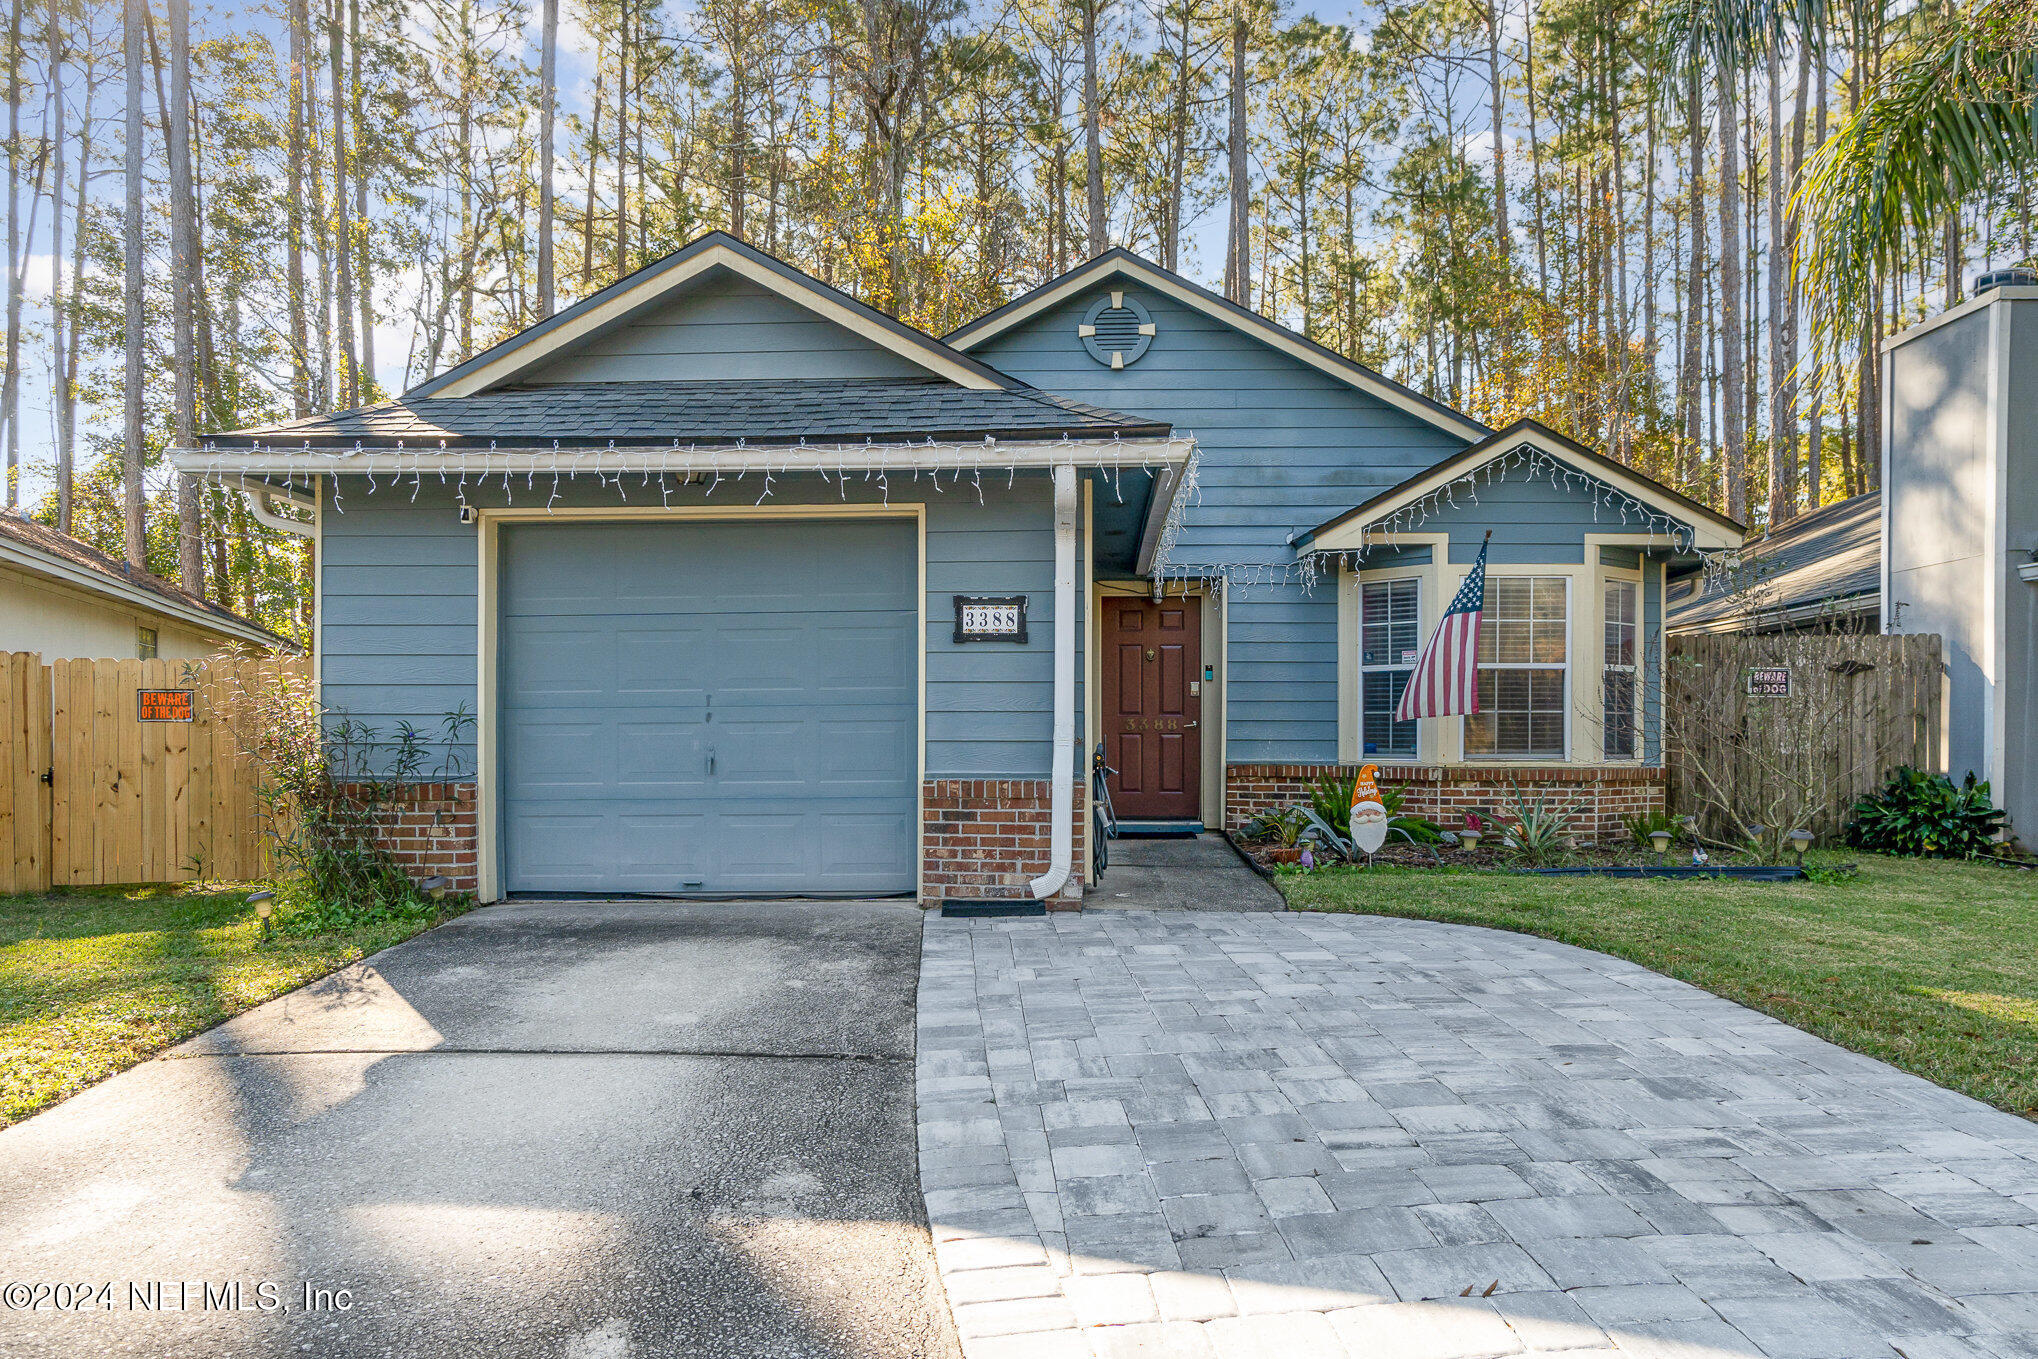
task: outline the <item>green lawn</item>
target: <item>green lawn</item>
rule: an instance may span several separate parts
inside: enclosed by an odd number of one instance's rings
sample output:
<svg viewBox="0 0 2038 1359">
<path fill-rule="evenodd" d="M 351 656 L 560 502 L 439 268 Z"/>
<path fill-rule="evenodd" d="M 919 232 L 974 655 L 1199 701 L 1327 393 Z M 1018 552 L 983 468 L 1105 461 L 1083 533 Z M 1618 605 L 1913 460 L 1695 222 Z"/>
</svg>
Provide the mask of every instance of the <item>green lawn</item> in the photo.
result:
<svg viewBox="0 0 2038 1359">
<path fill-rule="evenodd" d="M 2010 1111 L 2038 1118 L 2038 874 L 1981 863 L 1908 860 L 1857 854 L 1827 858 L 1859 863 L 1860 874 L 1850 880 L 1780 884 L 1530 877 L 1506 872 L 1344 868 L 1282 874 L 1280 884 L 1295 908 L 1397 915 L 1522 931 L 1613 954 L 1676 977 Z"/>
<path fill-rule="evenodd" d="M 207 885 L 94 889 L 44 895 L 0 896 L 0 1128 L 8 1125 L 258 1003 L 417 933 L 424 923 L 383 923 L 316 938 L 273 938 L 265 943 L 246 895 L 253 886 Z"/>
</svg>

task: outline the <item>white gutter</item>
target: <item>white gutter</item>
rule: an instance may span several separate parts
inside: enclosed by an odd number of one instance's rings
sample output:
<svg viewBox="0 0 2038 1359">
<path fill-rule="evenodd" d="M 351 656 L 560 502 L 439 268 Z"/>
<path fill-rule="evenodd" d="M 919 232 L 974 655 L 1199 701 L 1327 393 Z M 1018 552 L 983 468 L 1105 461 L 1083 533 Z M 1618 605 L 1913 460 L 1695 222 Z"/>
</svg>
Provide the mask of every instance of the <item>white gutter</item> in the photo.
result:
<svg viewBox="0 0 2038 1359">
<path fill-rule="evenodd" d="M 312 524 L 277 514 L 270 504 L 272 498 L 279 498 L 296 507 L 307 509 L 314 508 L 313 502 L 293 496 L 243 485 L 240 492 L 251 514 L 257 522 L 272 529 L 306 537 L 314 536 L 314 529 Z"/>
<path fill-rule="evenodd" d="M 242 477 L 335 474 L 486 476 L 635 472 L 732 476 L 745 471 L 840 473 L 846 471 L 951 472 L 1057 468 L 1072 464 L 1086 468 L 1143 468 L 1186 463 L 1196 444 L 1188 436 L 1123 439 L 984 440 L 887 444 L 872 442 L 778 445 L 637 445 L 596 448 L 500 446 L 484 449 L 420 447 L 333 449 L 281 446 L 245 448 L 187 448 L 170 450 L 170 461 L 178 470 L 214 482 L 241 484 Z"/>
<path fill-rule="evenodd" d="M 1074 777 L 1075 697 L 1077 476 L 1074 466 L 1065 462 L 1053 468 L 1055 528 L 1055 591 L 1053 709 L 1050 816 L 1050 862 L 1047 872 L 1028 884 L 1034 898 L 1044 902 L 1060 891 L 1070 878 L 1072 865 L 1072 786 Z"/>
</svg>

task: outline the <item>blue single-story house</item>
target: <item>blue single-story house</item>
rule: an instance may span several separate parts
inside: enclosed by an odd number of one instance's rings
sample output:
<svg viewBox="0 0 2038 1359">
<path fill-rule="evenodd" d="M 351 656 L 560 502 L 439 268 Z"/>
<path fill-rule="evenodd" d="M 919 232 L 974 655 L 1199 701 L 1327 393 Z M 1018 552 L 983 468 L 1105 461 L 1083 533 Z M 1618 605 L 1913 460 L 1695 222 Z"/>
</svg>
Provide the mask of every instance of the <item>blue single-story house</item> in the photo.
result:
<svg viewBox="0 0 2038 1359">
<path fill-rule="evenodd" d="M 1112 250 L 941 339 L 913 330 L 721 232 L 703 238 L 386 404 L 213 437 L 175 456 L 179 467 L 241 487 L 269 522 L 279 497 L 305 507 L 318 542 L 316 670 L 325 705 L 386 733 L 471 715 L 392 836 L 414 867 L 447 873 L 488 901 L 517 894 L 914 895 L 924 901 L 1018 896 L 1075 906 L 1086 882 L 1087 752 L 1105 747 L 1121 818 L 1230 827 L 1330 772 L 1370 760 L 1432 815 L 1502 800 L 1510 783 L 1562 788 L 1591 834 L 1663 799 L 1657 711 L 1665 570 L 1741 543 L 1741 526 L 1532 422 L 1495 431 L 1126 252 Z M 1479 715 L 1395 724 L 1397 687 L 1491 530 Z"/>
</svg>

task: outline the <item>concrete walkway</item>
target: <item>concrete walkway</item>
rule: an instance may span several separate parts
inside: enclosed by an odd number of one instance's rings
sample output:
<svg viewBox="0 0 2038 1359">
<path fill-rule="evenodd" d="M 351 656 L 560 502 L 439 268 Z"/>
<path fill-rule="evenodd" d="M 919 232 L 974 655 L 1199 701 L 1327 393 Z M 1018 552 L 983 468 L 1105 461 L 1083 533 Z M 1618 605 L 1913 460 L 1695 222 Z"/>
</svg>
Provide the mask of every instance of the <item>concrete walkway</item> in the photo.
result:
<svg viewBox="0 0 2038 1359">
<path fill-rule="evenodd" d="M 1285 900 L 1274 886 L 1253 872 L 1220 835 L 1207 833 L 1193 837 L 1126 838 L 1110 842 L 1108 867 L 1100 882 L 1086 891 L 1085 906 L 1095 908 L 1239 911 L 1286 911 Z"/>
<path fill-rule="evenodd" d="M 913 1154 L 912 1018 L 921 912 L 905 903 L 543 903 L 481 909 L 246 1015 L 0 1134 L 0 1282 L 107 1283 L 82 1311 L 0 1310 L 0 1355 L 359 1356 L 627 1359 L 664 1355 L 913 1358 L 956 1354 L 926 1234 Z M 155 1311 L 136 1307 L 128 1285 L 161 1285 Z"/>
<path fill-rule="evenodd" d="M 2038 1349 L 2038 1128 L 1680 983 L 1612 958 L 1523 936 L 1441 924 L 1348 916 L 1094 911 L 1036 921 L 926 921 L 917 1069 L 923 1182 L 944 1282 L 968 1359 L 1161 1355 L 1329 1359 L 1491 1359 L 1529 1350 L 1713 1359 L 2033 1359 Z"/>
</svg>

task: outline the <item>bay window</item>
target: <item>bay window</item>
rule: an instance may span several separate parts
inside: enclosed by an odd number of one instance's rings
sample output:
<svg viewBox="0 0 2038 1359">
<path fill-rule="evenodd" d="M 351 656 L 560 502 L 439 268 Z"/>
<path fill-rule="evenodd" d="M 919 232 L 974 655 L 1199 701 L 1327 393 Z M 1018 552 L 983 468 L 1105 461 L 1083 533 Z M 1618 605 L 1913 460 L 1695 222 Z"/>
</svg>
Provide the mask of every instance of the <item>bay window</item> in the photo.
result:
<svg viewBox="0 0 2038 1359">
<path fill-rule="evenodd" d="M 1568 578 L 1561 576 L 1487 576 L 1479 637 L 1478 712 L 1465 718 L 1464 739 L 1466 755 L 1493 758 L 1565 758 L 1568 681 Z"/>
</svg>

